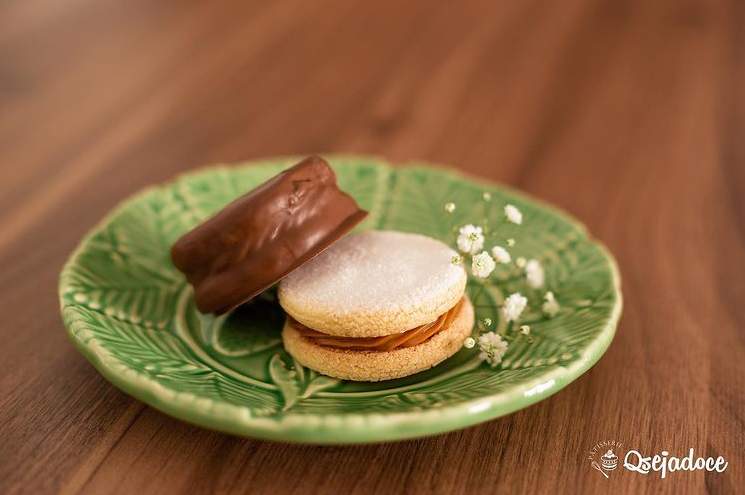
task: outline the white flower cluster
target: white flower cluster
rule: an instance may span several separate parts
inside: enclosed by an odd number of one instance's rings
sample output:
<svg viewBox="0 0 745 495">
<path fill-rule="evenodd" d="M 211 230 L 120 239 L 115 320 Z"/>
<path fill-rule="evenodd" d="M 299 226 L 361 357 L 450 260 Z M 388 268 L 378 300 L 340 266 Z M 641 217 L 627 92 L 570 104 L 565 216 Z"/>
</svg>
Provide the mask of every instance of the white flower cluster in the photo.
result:
<svg viewBox="0 0 745 495">
<path fill-rule="evenodd" d="M 536 259 L 531 259 L 526 262 L 524 270 L 525 270 L 525 275 L 529 286 L 534 289 L 538 289 L 544 285 L 545 277 L 544 269 L 540 263 Z"/>
<path fill-rule="evenodd" d="M 490 366 L 494 367 L 501 362 L 508 348 L 508 343 L 498 334 L 494 332 L 488 332 L 478 336 L 478 344 L 481 351 L 479 355 L 480 359 L 487 362 Z"/>
<path fill-rule="evenodd" d="M 544 268 L 539 260 L 520 256 L 514 259 L 508 249 L 516 245 L 515 239 L 498 236 L 498 232 L 489 228 L 488 218 L 484 218 L 483 226 L 471 224 L 463 225 L 457 229 L 456 245 L 461 254 L 452 258 L 454 264 L 465 264 L 470 256 L 470 269 L 472 277 L 485 281 L 474 299 L 474 305 L 484 287 L 488 284 L 488 279 L 499 264 L 514 263 L 517 268 L 524 275 L 527 286 L 534 291 L 546 286 L 546 276 Z M 500 308 L 501 319 L 507 324 L 502 334 L 492 331 L 484 332 L 492 323 L 489 318 L 484 319 L 476 334 L 463 340 L 463 346 L 468 349 L 478 346 L 480 359 L 487 362 L 493 367 L 501 363 L 508 348 L 508 340 L 513 331 L 532 343 L 531 326 L 518 323 L 528 305 L 528 298 L 516 291 L 505 298 Z M 553 293 L 549 291 L 544 294 L 540 310 L 548 317 L 553 317 L 559 312 L 560 306 Z M 504 216 L 502 221 L 521 226 L 524 214 L 514 205 L 508 204 L 503 207 Z M 494 236 L 502 239 L 501 245 L 495 245 L 485 248 L 486 240 Z M 457 206 L 453 203 L 447 203 L 444 208 L 447 213 L 454 213 Z M 482 196 L 485 202 L 491 201 L 492 195 L 484 192 Z"/>
<path fill-rule="evenodd" d="M 491 253 L 494 259 L 497 263 L 501 263 L 505 264 L 511 262 L 511 256 L 508 251 L 504 248 L 500 246 L 496 246 L 492 248 Z"/>
<path fill-rule="evenodd" d="M 551 291 L 547 291 L 544 296 L 544 301 L 542 305 L 542 312 L 550 318 L 554 317 L 558 313 L 560 309 L 560 305 Z"/>
<path fill-rule="evenodd" d="M 502 316 L 507 322 L 516 321 L 520 318 L 528 302 L 527 298 L 519 293 L 513 293 L 505 299 L 501 309 Z"/>
<path fill-rule="evenodd" d="M 471 224 L 462 226 L 459 230 L 459 234 L 456 241 L 459 250 L 467 254 L 475 254 L 483 248 L 484 242 L 483 230 L 482 227 L 478 227 Z"/>
<path fill-rule="evenodd" d="M 465 254 L 470 254 L 472 258 L 471 271 L 474 277 L 483 279 L 488 278 L 496 267 L 496 263 L 511 263 L 511 256 L 507 250 L 501 246 L 494 246 L 490 254 L 486 251 L 482 251 L 485 241 L 484 233 L 482 227 L 471 224 L 467 224 L 459 228 L 456 243 L 459 250 Z M 518 224 L 522 217 L 520 212 L 513 205 L 508 205 L 510 209 L 505 208 L 507 218 L 519 219 Z M 451 202 L 446 205 L 446 211 L 452 211 L 456 208 Z M 510 239 L 512 245 L 514 245 L 514 239 Z M 485 201 L 489 199 L 485 195 Z"/>
<path fill-rule="evenodd" d="M 513 205 L 509 204 L 504 207 L 504 211 L 506 219 L 510 222 L 519 225 L 522 223 L 523 216 L 521 211 Z"/>
<path fill-rule="evenodd" d="M 472 265 L 471 270 L 474 277 L 481 278 L 487 278 L 492 273 L 496 266 L 495 260 L 485 251 L 484 251 L 479 254 L 472 256 Z"/>
</svg>

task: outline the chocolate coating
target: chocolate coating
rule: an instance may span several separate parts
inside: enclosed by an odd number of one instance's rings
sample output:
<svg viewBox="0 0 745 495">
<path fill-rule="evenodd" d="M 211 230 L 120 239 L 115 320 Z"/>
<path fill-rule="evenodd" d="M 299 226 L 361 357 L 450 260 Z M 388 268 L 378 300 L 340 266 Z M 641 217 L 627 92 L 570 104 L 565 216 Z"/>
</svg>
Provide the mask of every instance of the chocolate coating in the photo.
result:
<svg viewBox="0 0 745 495">
<path fill-rule="evenodd" d="M 367 216 L 367 212 L 359 208 L 354 199 L 337 187 L 335 174 L 326 161 L 312 155 L 227 205 L 215 215 L 180 238 L 171 248 L 172 261 L 194 287 L 195 303 L 200 312 L 222 314 L 251 299 L 324 250 L 346 234 Z"/>
</svg>

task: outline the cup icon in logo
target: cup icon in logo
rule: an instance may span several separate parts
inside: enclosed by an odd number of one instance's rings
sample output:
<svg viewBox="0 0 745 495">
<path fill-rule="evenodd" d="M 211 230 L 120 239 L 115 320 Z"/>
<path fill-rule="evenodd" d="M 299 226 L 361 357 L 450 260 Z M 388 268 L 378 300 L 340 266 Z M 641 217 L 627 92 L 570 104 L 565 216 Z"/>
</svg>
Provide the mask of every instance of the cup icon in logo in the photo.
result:
<svg viewBox="0 0 745 495">
<path fill-rule="evenodd" d="M 618 458 L 616 454 L 614 454 L 613 450 L 609 449 L 601 458 L 602 468 L 607 471 L 611 471 L 616 469 L 618 464 Z"/>
</svg>

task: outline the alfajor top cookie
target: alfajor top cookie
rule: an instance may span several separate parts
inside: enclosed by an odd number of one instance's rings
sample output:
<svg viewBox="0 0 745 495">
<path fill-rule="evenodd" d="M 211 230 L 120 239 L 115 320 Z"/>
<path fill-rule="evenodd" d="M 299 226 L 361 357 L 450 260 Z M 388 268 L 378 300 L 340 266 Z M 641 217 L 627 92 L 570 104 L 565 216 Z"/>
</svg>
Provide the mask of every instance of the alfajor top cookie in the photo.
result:
<svg viewBox="0 0 745 495">
<path fill-rule="evenodd" d="M 347 236 L 311 261 L 292 272 L 279 284 L 279 301 L 284 310 L 297 321 L 315 330 L 332 335 L 355 337 L 373 337 L 402 332 L 431 322 L 456 305 L 464 294 L 467 277 L 464 267 L 452 263 L 452 257 L 458 254 L 442 242 L 422 235 L 389 231 L 369 231 Z"/>
</svg>

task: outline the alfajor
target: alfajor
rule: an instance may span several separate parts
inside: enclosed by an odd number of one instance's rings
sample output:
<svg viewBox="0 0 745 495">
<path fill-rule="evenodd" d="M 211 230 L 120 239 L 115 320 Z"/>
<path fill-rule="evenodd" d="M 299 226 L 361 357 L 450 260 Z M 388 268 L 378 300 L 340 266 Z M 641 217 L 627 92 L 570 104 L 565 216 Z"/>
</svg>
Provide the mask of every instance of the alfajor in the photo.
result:
<svg viewBox="0 0 745 495">
<path fill-rule="evenodd" d="M 427 369 L 440 363 L 458 351 L 471 332 L 474 322 L 474 310 L 465 293 L 467 276 L 463 266 L 451 262 L 456 253 L 442 242 L 422 235 L 390 231 L 367 231 L 344 237 L 324 252 L 287 275 L 280 283 L 278 292 L 280 304 L 288 315 L 282 333 L 285 349 L 303 365 L 324 374 L 343 379 L 359 381 L 378 381 L 404 377 Z"/>
</svg>

